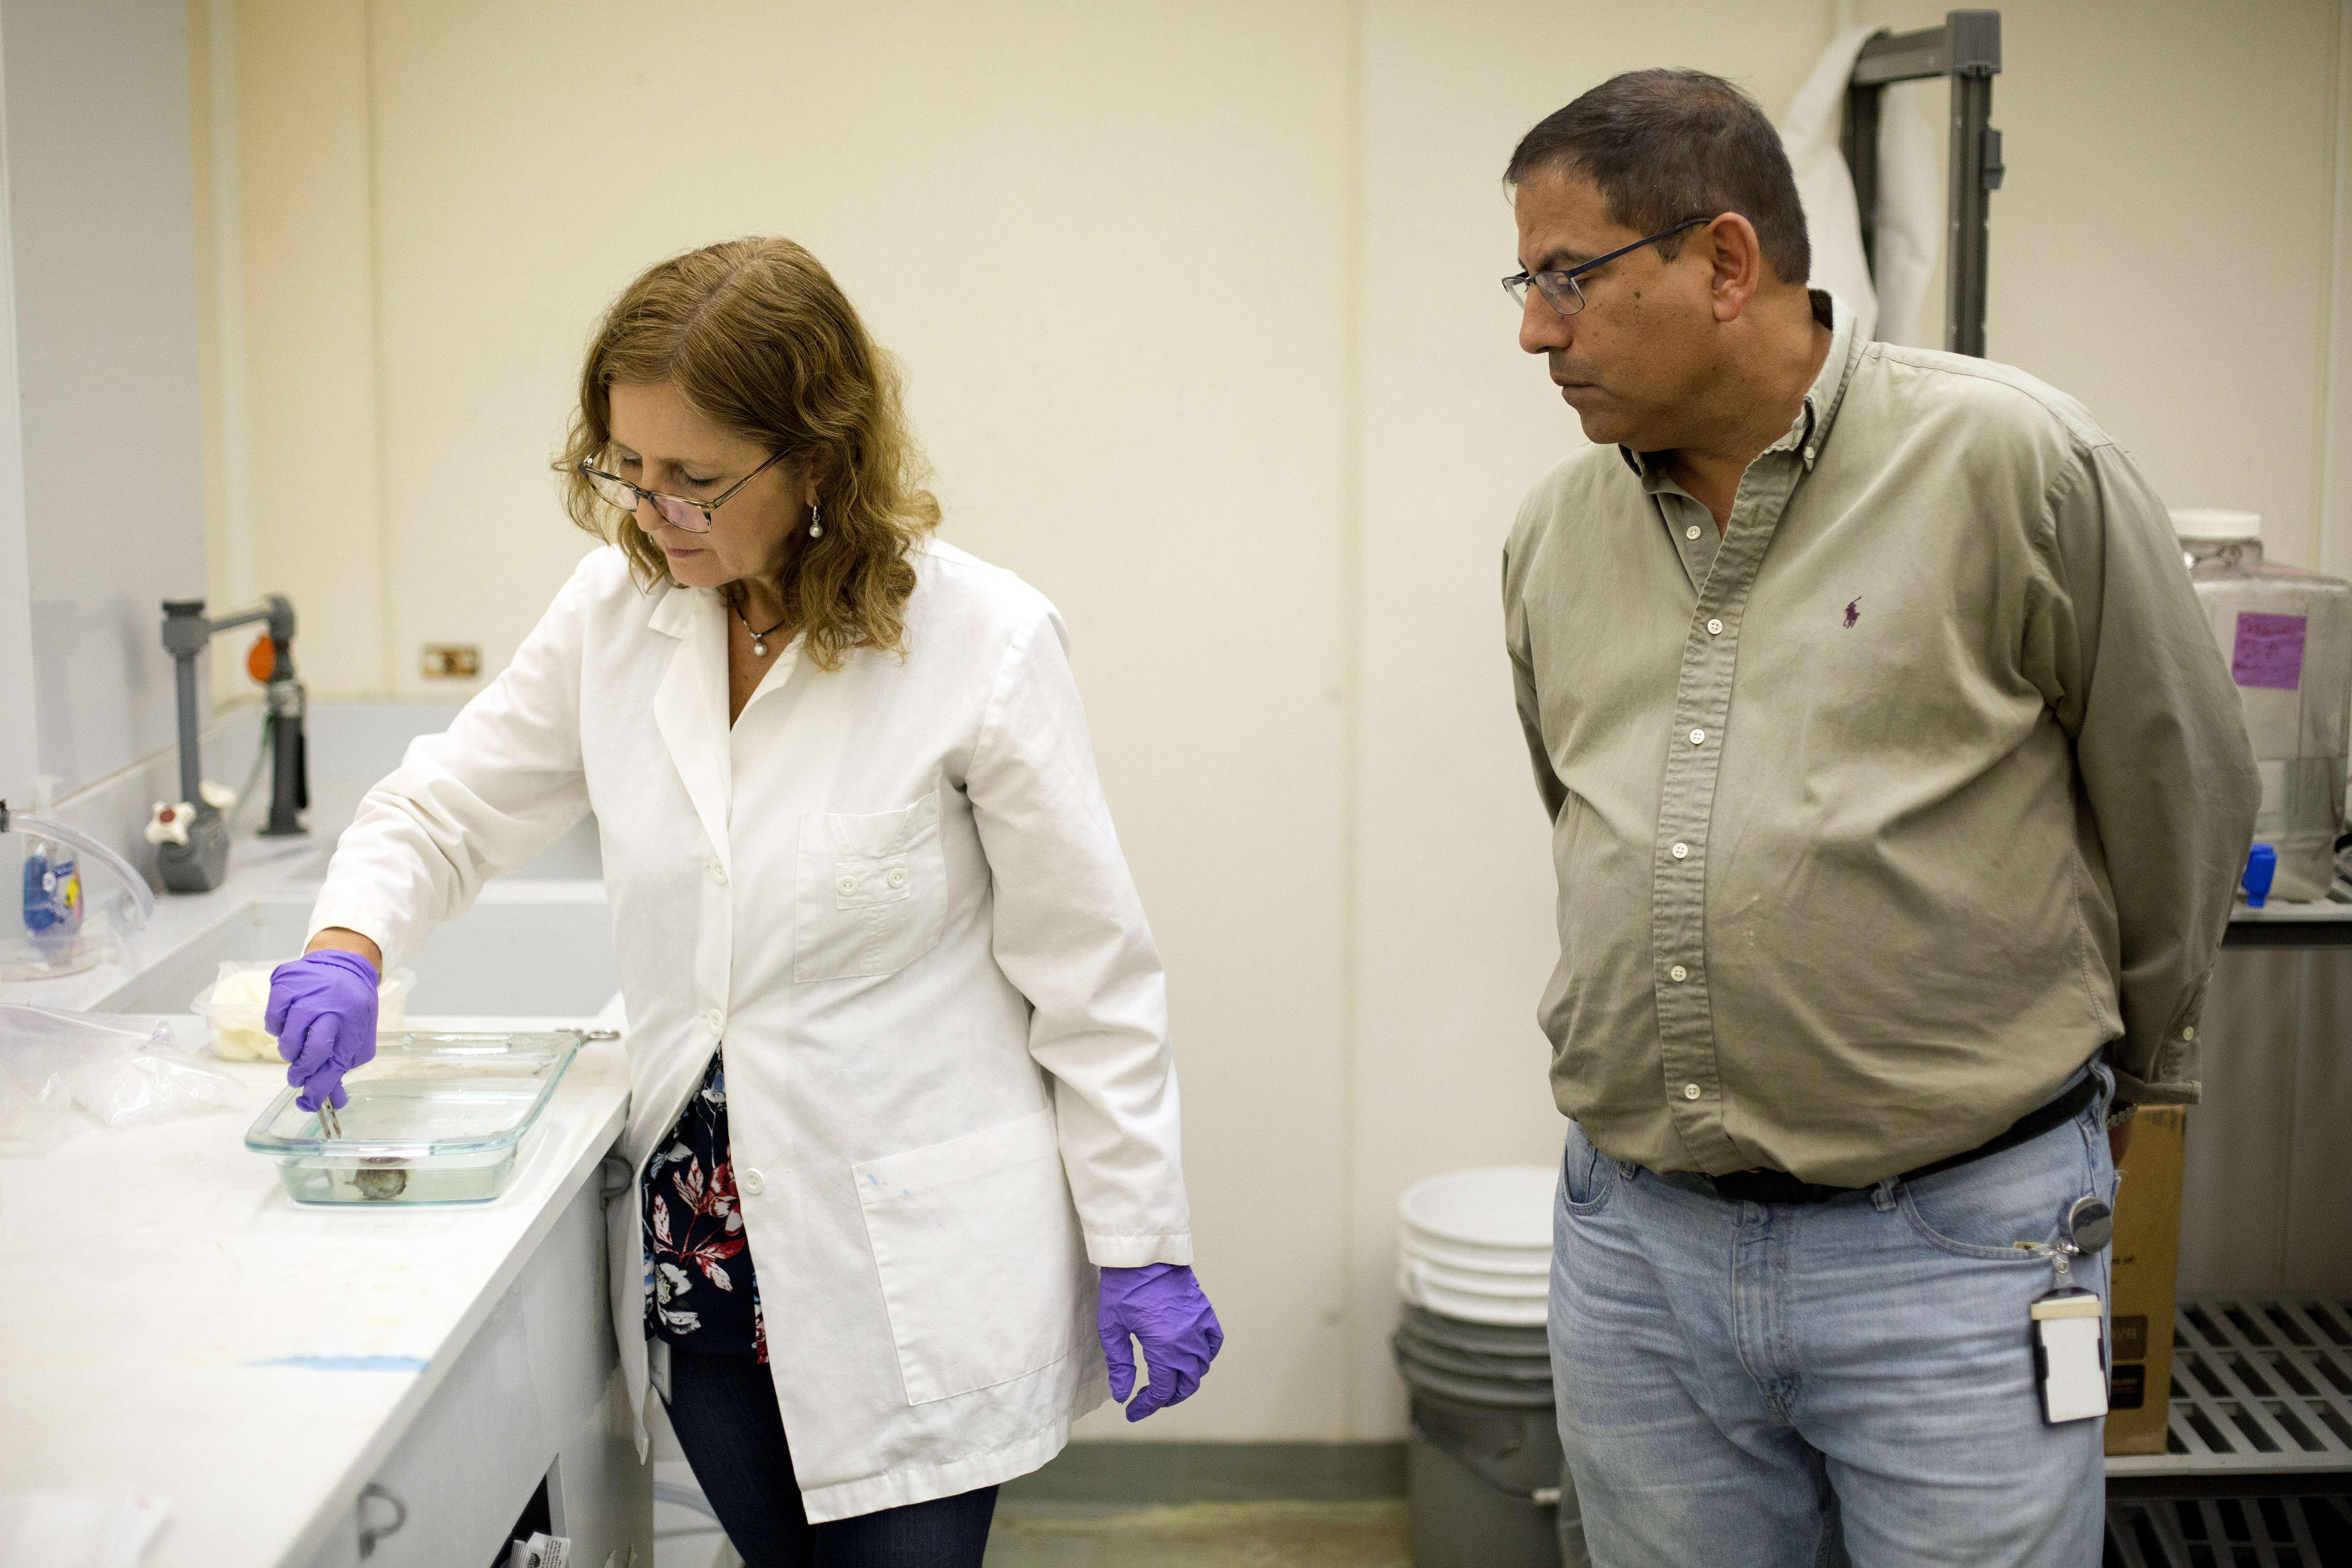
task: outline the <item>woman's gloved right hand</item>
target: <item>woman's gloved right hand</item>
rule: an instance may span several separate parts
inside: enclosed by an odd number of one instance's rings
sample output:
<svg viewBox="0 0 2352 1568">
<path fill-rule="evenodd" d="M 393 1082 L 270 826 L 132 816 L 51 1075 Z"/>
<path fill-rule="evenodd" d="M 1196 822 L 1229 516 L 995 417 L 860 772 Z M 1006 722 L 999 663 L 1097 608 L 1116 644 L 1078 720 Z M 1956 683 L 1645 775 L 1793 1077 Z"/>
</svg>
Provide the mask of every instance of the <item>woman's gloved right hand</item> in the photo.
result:
<svg viewBox="0 0 2352 1568">
<path fill-rule="evenodd" d="M 274 969 L 264 1025 L 277 1039 L 279 1054 L 290 1063 L 287 1081 L 303 1090 L 296 1102 L 301 1110 L 315 1111 L 326 1103 L 341 1109 L 349 1099 L 341 1083 L 346 1074 L 374 1057 L 379 993 L 379 974 L 364 957 L 348 951 L 323 949 Z"/>
</svg>

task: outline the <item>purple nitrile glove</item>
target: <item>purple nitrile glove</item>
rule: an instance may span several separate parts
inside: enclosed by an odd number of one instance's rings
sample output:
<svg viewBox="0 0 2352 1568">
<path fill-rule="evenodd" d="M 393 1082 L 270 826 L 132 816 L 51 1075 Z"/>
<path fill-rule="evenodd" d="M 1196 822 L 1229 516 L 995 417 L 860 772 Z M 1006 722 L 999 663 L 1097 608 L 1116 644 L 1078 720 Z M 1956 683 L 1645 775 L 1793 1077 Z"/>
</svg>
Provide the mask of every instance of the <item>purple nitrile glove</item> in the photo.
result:
<svg viewBox="0 0 2352 1568">
<path fill-rule="evenodd" d="M 264 1026 L 278 1039 L 280 1055 L 290 1062 L 287 1081 L 303 1090 L 296 1103 L 300 1110 L 316 1112 L 324 1102 L 341 1109 L 349 1099 L 341 1083 L 345 1074 L 374 1057 L 380 980 L 374 968 L 361 954 L 339 950 L 320 950 L 273 970 Z"/>
<path fill-rule="evenodd" d="M 1139 1268 L 1103 1268 L 1098 1299 L 1097 1331 L 1106 1353 L 1114 1397 L 1125 1403 L 1128 1421 L 1139 1421 L 1160 1408 L 1182 1401 L 1195 1390 L 1223 1342 L 1223 1331 L 1190 1266 L 1156 1264 Z M 1130 1334 L 1140 1342 L 1149 1368 L 1149 1385 L 1129 1401 L 1135 1389 L 1136 1369 L 1129 1343 Z"/>
</svg>

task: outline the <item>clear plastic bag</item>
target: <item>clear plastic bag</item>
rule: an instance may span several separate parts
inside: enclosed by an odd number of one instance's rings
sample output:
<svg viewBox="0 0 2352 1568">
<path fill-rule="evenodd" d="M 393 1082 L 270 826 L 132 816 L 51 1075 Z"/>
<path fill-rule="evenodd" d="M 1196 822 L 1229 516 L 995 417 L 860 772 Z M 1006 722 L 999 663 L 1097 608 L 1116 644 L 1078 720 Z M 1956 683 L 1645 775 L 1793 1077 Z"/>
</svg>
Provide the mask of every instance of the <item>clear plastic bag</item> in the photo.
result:
<svg viewBox="0 0 2352 1568">
<path fill-rule="evenodd" d="M 5 1057 L 0 1057 L 0 1156 L 46 1152 L 71 1132 L 71 1093 L 62 1075 L 28 1070 L 21 1072 Z"/>
<path fill-rule="evenodd" d="M 0 1005 L 0 1154 L 47 1152 L 76 1131 L 70 1109 L 78 1105 L 110 1130 L 125 1131 L 198 1114 L 230 1102 L 238 1091 L 236 1081 L 176 1047 L 168 1023 L 121 1016 L 80 1014 L 19 1005 Z"/>
</svg>

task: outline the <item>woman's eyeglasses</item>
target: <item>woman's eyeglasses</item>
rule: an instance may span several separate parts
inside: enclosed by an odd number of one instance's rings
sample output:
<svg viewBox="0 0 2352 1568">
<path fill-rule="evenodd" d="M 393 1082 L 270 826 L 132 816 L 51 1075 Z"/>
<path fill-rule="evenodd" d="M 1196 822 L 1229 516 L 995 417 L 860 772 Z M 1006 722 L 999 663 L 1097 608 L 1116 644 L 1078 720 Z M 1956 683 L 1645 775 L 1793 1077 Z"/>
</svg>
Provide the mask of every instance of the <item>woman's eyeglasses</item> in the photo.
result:
<svg viewBox="0 0 2352 1568">
<path fill-rule="evenodd" d="M 686 531 L 705 532 L 712 527 L 714 511 L 746 487 L 760 473 L 782 460 L 787 455 L 781 450 L 721 494 L 708 500 L 696 500 L 652 490 L 593 468 L 584 459 L 577 465 L 578 471 L 588 479 L 599 497 L 618 509 L 635 515 L 644 501 L 651 501 L 665 523 Z"/>
</svg>

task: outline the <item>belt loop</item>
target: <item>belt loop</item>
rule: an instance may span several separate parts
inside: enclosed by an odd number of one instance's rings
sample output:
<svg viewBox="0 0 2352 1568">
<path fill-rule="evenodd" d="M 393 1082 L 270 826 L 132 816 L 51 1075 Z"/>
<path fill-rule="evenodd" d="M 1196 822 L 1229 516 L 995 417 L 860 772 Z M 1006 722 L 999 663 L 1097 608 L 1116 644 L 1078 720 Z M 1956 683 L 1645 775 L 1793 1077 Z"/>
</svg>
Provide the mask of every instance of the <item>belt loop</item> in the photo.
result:
<svg viewBox="0 0 2352 1568">
<path fill-rule="evenodd" d="M 1892 1211 L 1895 1205 L 1895 1194 L 1900 1183 L 1900 1177 L 1888 1177 L 1883 1179 L 1876 1184 L 1872 1200 L 1875 1209 L 1883 1213 Z"/>
<path fill-rule="evenodd" d="M 2102 1057 L 2094 1057 L 2089 1065 L 2089 1072 L 2100 1086 L 2100 1093 L 2095 1104 L 2102 1120 L 2112 1105 L 2116 1095 L 2116 1082 L 2115 1072 Z"/>
</svg>

